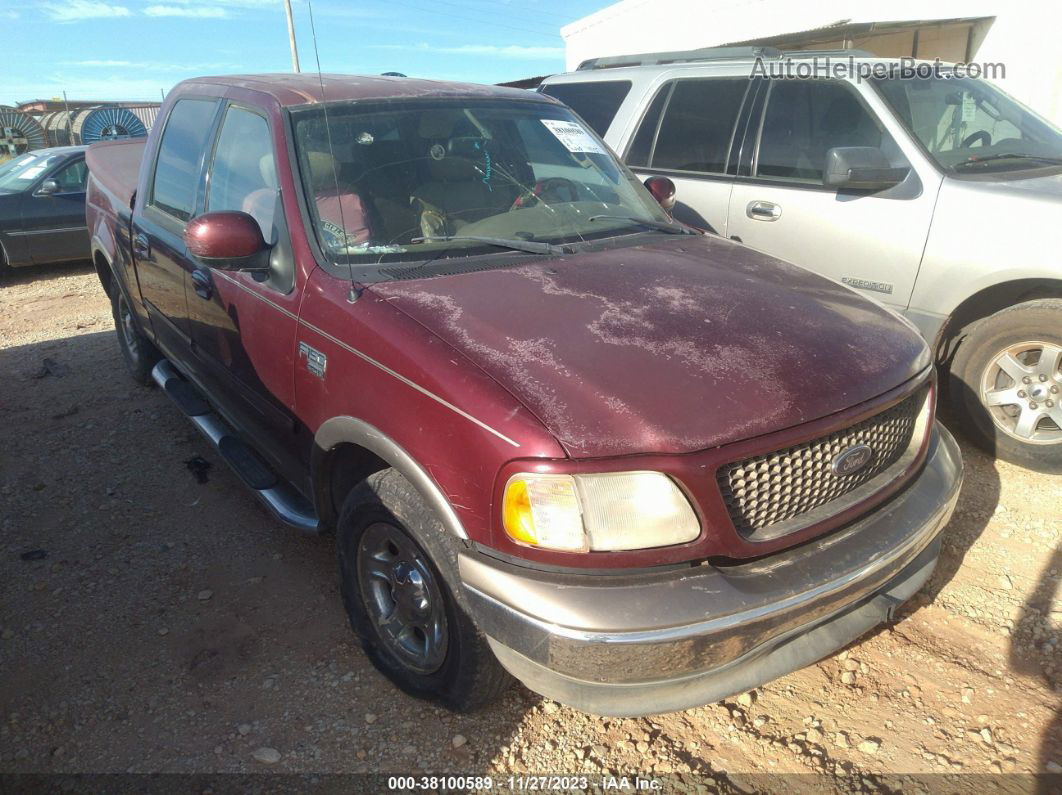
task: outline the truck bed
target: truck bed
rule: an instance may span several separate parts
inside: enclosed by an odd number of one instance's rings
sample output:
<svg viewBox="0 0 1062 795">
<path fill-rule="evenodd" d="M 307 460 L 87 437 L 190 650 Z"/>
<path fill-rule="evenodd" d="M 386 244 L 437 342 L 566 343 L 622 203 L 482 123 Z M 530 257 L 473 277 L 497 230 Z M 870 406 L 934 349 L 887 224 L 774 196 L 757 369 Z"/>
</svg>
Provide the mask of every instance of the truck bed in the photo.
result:
<svg viewBox="0 0 1062 795">
<path fill-rule="evenodd" d="M 128 209 L 138 185 L 140 168 L 144 153 L 146 142 L 145 138 L 100 142 L 90 146 L 86 154 L 86 162 L 93 178 L 112 195 L 119 205 Z"/>
</svg>

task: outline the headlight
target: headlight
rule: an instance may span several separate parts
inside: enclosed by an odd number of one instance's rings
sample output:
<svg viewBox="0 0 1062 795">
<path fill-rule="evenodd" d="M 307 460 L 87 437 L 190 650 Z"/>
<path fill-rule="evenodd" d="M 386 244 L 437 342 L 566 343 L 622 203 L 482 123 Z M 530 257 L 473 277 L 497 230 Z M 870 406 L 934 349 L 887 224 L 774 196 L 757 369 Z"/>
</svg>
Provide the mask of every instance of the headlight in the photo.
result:
<svg viewBox="0 0 1062 795">
<path fill-rule="evenodd" d="M 643 471 L 585 475 L 556 475 L 518 474 L 509 479 L 505 489 L 502 512 L 503 525 L 508 535 L 518 542 L 532 546 L 571 551 L 620 551 L 673 545 L 693 541 L 700 533 L 699 523 L 689 502 L 671 479 L 661 473 Z"/>
</svg>

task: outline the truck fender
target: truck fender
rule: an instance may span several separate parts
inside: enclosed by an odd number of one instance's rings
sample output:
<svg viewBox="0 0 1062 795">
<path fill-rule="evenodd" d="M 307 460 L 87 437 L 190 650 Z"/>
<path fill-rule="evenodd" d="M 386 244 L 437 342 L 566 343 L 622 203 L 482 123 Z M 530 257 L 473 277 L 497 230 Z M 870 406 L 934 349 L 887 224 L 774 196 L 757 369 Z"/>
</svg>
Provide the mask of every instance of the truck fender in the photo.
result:
<svg viewBox="0 0 1062 795">
<path fill-rule="evenodd" d="M 98 235 L 93 235 L 91 242 L 91 257 L 102 286 L 109 297 L 113 297 L 112 291 L 116 285 L 122 292 L 130 306 L 135 306 L 122 274 L 115 266 L 110 252 Z M 101 267 L 99 261 L 100 257 L 106 265 L 105 269 Z"/>
<path fill-rule="evenodd" d="M 315 498 L 320 513 L 325 506 L 332 506 L 328 473 L 323 472 L 329 453 L 339 446 L 347 444 L 366 450 L 403 475 L 420 493 L 450 533 L 460 540 L 468 540 L 468 536 L 450 502 L 434 479 L 405 449 L 381 431 L 363 420 L 350 416 L 338 416 L 325 421 L 315 433 L 311 465 L 313 475 Z"/>
</svg>

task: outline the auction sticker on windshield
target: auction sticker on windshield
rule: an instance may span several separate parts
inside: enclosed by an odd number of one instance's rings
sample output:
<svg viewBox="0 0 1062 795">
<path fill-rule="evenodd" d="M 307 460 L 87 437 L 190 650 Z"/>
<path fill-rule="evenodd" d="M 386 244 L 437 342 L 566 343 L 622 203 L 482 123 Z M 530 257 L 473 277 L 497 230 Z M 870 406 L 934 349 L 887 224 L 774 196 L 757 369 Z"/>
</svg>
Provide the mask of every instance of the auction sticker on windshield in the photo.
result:
<svg viewBox="0 0 1062 795">
<path fill-rule="evenodd" d="M 606 154 L 605 150 L 595 141 L 583 127 L 576 123 L 560 120 L 542 119 L 541 121 L 568 150 L 573 153 L 582 152 Z"/>
</svg>

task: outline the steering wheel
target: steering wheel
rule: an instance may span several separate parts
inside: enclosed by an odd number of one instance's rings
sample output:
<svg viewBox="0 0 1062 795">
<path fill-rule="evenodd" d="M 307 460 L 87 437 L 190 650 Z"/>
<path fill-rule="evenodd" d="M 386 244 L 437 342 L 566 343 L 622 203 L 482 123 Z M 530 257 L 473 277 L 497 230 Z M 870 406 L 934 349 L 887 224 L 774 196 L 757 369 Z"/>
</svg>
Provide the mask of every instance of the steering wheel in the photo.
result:
<svg viewBox="0 0 1062 795">
<path fill-rule="evenodd" d="M 579 189 L 573 181 L 562 177 L 548 177 L 537 181 L 532 188 L 516 198 L 510 209 L 516 209 L 531 206 L 533 202 L 544 202 L 546 198 L 552 196 L 561 201 L 574 202 L 579 200 Z M 562 197 L 567 192 L 567 198 Z"/>
<path fill-rule="evenodd" d="M 971 147 L 973 143 L 979 140 L 982 142 L 982 147 L 990 146 L 992 142 L 991 134 L 985 130 L 976 130 L 961 141 L 961 148 L 967 148 Z"/>
</svg>

